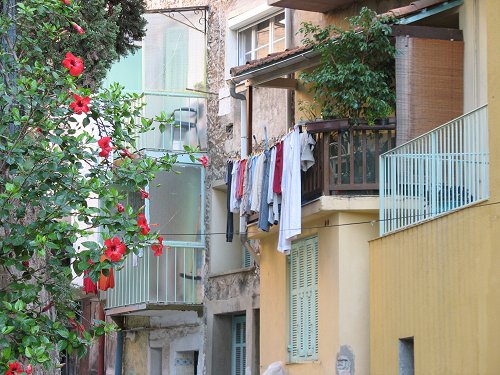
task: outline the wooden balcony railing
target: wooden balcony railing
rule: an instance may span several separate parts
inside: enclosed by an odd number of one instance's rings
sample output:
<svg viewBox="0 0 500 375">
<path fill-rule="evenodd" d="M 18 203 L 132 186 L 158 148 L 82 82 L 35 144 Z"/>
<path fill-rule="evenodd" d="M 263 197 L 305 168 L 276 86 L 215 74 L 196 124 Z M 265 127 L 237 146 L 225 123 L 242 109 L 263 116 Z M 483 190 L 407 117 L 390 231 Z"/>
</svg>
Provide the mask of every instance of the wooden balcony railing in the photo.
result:
<svg viewBox="0 0 500 375">
<path fill-rule="evenodd" d="M 331 195 L 344 194 L 348 195 L 359 194 L 378 194 L 378 182 L 379 178 L 378 161 L 379 155 L 395 147 L 396 124 L 394 119 L 386 125 L 362 125 L 351 126 L 344 120 L 333 120 L 312 123 L 307 125 L 308 132 L 313 134 L 316 141 L 314 152 L 316 164 L 302 175 L 302 199 L 304 203 L 323 195 Z"/>
</svg>

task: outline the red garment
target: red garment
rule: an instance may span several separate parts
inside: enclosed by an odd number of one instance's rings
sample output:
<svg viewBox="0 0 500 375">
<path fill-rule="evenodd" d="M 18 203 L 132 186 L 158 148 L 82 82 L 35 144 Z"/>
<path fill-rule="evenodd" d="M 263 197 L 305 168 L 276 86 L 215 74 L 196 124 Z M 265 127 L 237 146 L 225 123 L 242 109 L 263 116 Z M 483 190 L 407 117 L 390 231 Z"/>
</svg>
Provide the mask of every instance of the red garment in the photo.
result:
<svg viewBox="0 0 500 375">
<path fill-rule="evenodd" d="M 247 159 L 243 159 L 240 163 L 238 176 L 237 195 L 237 199 L 241 199 L 243 195 L 243 187 L 244 177 L 246 169 Z"/>
<path fill-rule="evenodd" d="M 282 191 L 281 186 L 282 177 L 283 165 L 283 143 L 282 141 L 276 144 L 276 160 L 274 173 L 273 188 L 273 192 L 279 194 L 281 194 Z"/>
</svg>

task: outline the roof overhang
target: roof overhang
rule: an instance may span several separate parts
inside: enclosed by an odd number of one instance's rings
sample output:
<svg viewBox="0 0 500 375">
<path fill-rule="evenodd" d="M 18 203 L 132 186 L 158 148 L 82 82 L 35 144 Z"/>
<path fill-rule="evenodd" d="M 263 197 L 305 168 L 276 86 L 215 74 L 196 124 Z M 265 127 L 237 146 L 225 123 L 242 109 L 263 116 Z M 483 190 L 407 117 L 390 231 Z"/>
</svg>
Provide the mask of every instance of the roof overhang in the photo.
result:
<svg viewBox="0 0 500 375">
<path fill-rule="evenodd" d="M 268 0 L 268 5 L 273 6 L 293 9 L 297 9 L 309 11 L 325 13 L 340 7 L 345 6 L 354 2 L 354 0 L 306 0 L 308 1 L 300 0 Z"/>
</svg>

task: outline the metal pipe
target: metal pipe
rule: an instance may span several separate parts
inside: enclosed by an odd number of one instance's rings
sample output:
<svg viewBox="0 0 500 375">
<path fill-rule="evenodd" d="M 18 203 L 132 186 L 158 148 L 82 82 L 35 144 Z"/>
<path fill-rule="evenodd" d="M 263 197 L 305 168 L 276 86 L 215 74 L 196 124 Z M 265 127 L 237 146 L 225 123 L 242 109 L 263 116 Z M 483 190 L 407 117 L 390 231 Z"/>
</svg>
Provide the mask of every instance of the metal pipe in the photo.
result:
<svg viewBox="0 0 500 375">
<path fill-rule="evenodd" d="M 248 155 L 247 140 L 247 120 L 246 101 L 247 99 L 245 95 L 240 93 L 236 93 L 235 83 L 231 80 L 229 80 L 229 88 L 230 96 L 241 101 L 241 107 L 240 111 L 241 115 L 240 127 L 241 143 L 241 156 L 242 158 Z"/>
<path fill-rule="evenodd" d="M 123 330 L 122 332 L 121 330 L 117 332 L 117 339 L 115 357 L 115 375 L 122 375 L 122 369 L 123 349 Z"/>
</svg>

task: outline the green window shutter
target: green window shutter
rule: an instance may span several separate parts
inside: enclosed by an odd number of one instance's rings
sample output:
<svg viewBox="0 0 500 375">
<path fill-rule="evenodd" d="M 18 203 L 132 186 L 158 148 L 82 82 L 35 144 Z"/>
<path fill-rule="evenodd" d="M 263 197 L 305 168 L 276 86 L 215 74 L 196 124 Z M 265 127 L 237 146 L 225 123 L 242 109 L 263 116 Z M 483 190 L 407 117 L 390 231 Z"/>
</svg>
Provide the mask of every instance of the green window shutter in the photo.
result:
<svg viewBox="0 0 500 375">
<path fill-rule="evenodd" d="M 232 320 L 232 366 L 231 375 L 245 375 L 246 359 L 246 318 L 243 314 L 243 316 L 234 316 Z"/>
<path fill-rule="evenodd" d="M 291 362 L 297 362 L 317 359 L 318 353 L 318 337 L 317 333 L 318 325 L 318 241 L 317 237 L 311 237 L 293 243 L 291 253 L 289 257 L 290 277 L 290 342 L 289 349 Z"/>
<path fill-rule="evenodd" d="M 243 268 L 247 268 L 251 266 L 251 263 L 252 261 L 250 252 L 248 251 L 246 247 L 243 247 L 242 256 L 242 266 Z"/>
</svg>

